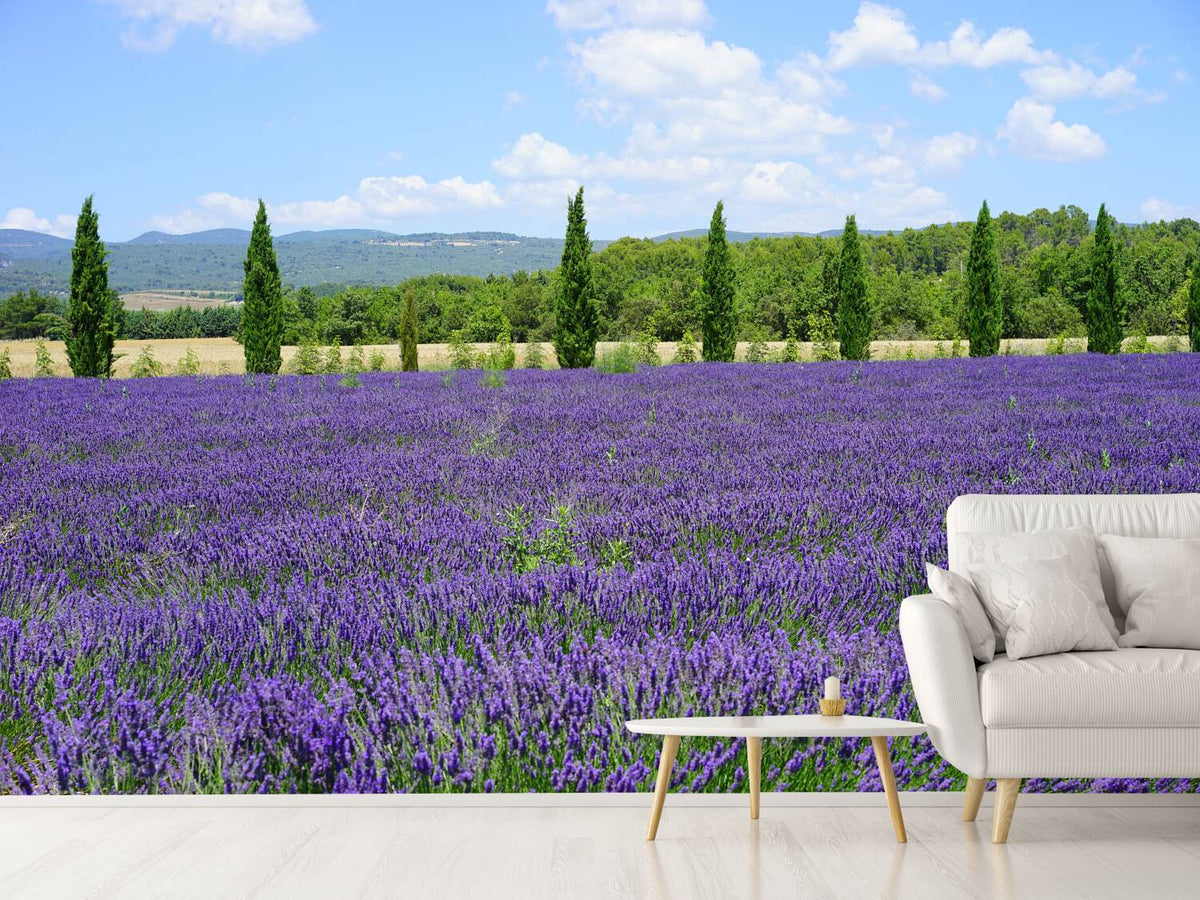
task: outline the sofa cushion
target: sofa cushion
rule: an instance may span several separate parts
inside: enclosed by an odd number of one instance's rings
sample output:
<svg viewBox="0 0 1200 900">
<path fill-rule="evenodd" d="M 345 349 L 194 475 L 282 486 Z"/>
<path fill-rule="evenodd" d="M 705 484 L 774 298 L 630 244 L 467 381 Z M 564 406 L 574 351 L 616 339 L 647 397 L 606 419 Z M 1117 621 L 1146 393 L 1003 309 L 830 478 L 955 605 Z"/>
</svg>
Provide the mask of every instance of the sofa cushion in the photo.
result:
<svg viewBox="0 0 1200 900">
<path fill-rule="evenodd" d="M 1020 659 L 1071 651 L 1117 650 L 1117 642 L 1107 628 L 1077 568 L 1070 557 L 1063 555 L 1046 559 L 1025 559 L 1016 564 L 994 563 L 968 566 L 968 571 L 989 618 L 997 629 L 1003 630 L 1006 653 L 1010 659 Z"/>
<path fill-rule="evenodd" d="M 935 597 L 953 608 L 965 630 L 974 658 L 982 662 L 990 662 L 995 656 L 995 633 L 972 583 L 967 579 L 926 562 L 928 587 Z"/>
<path fill-rule="evenodd" d="M 978 669 L 982 718 L 987 728 L 1072 727 L 1200 727 L 1200 650 L 1131 648 L 1111 651 L 1065 653 L 1013 661 L 1003 654 Z"/>
<path fill-rule="evenodd" d="M 1112 613 L 1107 605 L 1100 571 L 1098 546 L 1095 534 L 1090 528 L 1082 526 L 1060 531 L 962 533 L 957 536 L 962 545 L 959 573 L 971 578 L 995 628 L 997 653 L 1003 649 L 1007 624 L 1000 621 L 989 607 L 980 585 L 971 574 L 971 566 L 994 565 L 1018 568 L 1030 561 L 1066 556 L 1074 578 L 1096 609 L 1104 628 L 1115 643 L 1119 635 Z M 1100 649 L 1095 644 L 1081 649 Z"/>
<path fill-rule="evenodd" d="M 1125 630 L 1118 640 L 1121 647 L 1170 647 L 1200 650 L 1200 539 L 1137 538 L 1104 535 L 1099 538 L 1102 552 L 1113 578 L 1117 601 L 1126 619 Z"/>
</svg>

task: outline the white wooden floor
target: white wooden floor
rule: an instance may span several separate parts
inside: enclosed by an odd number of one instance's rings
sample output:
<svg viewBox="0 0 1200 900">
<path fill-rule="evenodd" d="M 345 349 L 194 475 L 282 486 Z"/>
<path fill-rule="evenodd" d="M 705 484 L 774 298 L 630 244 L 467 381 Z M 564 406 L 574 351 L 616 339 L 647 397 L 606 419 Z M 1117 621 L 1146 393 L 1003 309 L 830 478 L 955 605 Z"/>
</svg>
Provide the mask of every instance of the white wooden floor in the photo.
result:
<svg viewBox="0 0 1200 900">
<path fill-rule="evenodd" d="M 0 806 L 0 898 L 144 897 L 431 898 L 644 897 L 697 898 L 1037 898 L 1200 898 L 1200 806 L 1055 808 L 1019 805 L 1008 846 L 989 844 L 990 806 L 984 806 L 977 823 L 962 824 L 956 808 L 920 806 L 905 809 L 910 843 L 897 845 L 881 797 L 877 807 L 765 807 L 758 822 L 750 822 L 745 808 L 701 808 L 667 804 L 657 843 L 645 843 L 646 810 L 641 807 L 218 807 L 124 807 Z"/>
</svg>

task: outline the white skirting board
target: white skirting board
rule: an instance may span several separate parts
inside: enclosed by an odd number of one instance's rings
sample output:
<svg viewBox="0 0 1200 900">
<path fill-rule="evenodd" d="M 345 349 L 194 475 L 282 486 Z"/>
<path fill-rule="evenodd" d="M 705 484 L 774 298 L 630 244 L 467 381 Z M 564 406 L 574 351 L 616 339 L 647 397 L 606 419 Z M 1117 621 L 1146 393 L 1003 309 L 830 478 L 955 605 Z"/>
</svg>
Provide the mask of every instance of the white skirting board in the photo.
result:
<svg viewBox="0 0 1200 900">
<path fill-rule="evenodd" d="M 428 794 L 357 794 L 255 795 L 0 795 L 0 808 L 186 808 L 190 807 L 305 808 L 472 808 L 535 808 L 539 807 L 618 808 L 649 806 L 650 793 L 521 793 L 467 794 L 434 793 Z M 1023 793 L 1019 802 L 1022 807 L 1200 807 L 1200 793 L 1173 794 Z M 882 792 L 764 792 L 760 800 L 764 808 L 821 807 L 837 808 L 882 806 L 885 802 Z M 693 794 L 671 792 L 667 803 L 673 807 L 741 807 L 749 802 L 747 793 Z M 903 807 L 960 807 L 964 796 L 962 791 L 901 791 Z M 995 793 L 990 789 L 983 801 L 985 806 L 991 803 Z"/>
</svg>

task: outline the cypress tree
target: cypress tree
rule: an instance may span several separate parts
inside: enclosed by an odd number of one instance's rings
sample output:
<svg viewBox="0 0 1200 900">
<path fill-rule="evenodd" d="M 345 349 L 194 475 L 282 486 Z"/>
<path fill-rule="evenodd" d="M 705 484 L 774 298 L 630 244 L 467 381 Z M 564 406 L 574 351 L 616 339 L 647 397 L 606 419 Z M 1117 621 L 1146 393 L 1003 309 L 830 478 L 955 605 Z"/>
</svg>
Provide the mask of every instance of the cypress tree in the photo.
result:
<svg viewBox="0 0 1200 900">
<path fill-rule="evenodd" d="M 872 326 L 872 312 L 869 305 L 865 264 L 855 217 L 852 213 L 847 217 L 842 237 L 838 287 L 838 336 L 842 358 L 850 360 L 864 360 L 869 358 Z"/>
<path fill-rule="evenodd" d="M 554 344 L 560 368 L 589 368 L 594 362 L 599 323 L 594 301 L 594 286 L 591 262 L 591 244 L 587 233 L 582 186 L 573 200 L 568 201 L 567 227 L 560 269 L 561 287 L 555 303 L 556 320 Z"/>
<path fill-rule="evenodd" d="M 284 324 L 281 280 L 264 203 L 260 199 L 244 266 L 242 334 L 247 373 L 260 374 L 276 374 L 280 368 Z"/>
<path fill-rule="evenodd" d="M 967 268 L 967 294 L 966 303 L 967 331 L 970 355 L 974 357 L 995 355 L 999 350 L 1003 324 L 1003 309 L 997 241 L 986 199 L 982 204 L 971 238 Z"/>
<path fill-rule="evenodd" d="M 1186 312 L 1190 349 L 1194 352 L 1200 352 L 1200 254 L 1195 254 L 1193 258 Z"/>
<path fill-rule="evenodd" d="M 734 303 L 734 269 L 726 236 L 723 203 L 719 201 L 714 210 L 709 228 L 702 277 L 702 357 L 704 361 L 732 362 L 735 358 L 737 343 L 737 324 Z"/>
<path fill-rule="evenodd" d="M 1111 219 L 1103 203 L 1099 210 L 1094 236 L 1092 267 L 1092 282 L 1087 301 L 1088 351 L 1112 354 L 1120 353 L 1123 336 L 1124 316 L 1118 292 L 1118 267 L 1111 226 Z"/>
<path fill-rule="evenodd" d="M 74 375 L 82 377 L 110 377 L 113 365 L 113 348 L 116 336 L 116 314 L 119 298 L 108 287 L 106 249 L 99 237 L 97 214 L 93 211 L 93 197 L 89 195 L 84 201 L 77 221 L 75 243 L 71 252 L 72 266 L 69 307 L 67 313 L 66 346 L 69 363 Z"/>
<path fill-rule="evenodd" d="M 402 314 L 400 324 L 400 344 L 401 370 L 405 372 L 413 372 L 418 371 L 418 318 L 415 291 L 410 288 L 404 295 Z"/>
</svg>

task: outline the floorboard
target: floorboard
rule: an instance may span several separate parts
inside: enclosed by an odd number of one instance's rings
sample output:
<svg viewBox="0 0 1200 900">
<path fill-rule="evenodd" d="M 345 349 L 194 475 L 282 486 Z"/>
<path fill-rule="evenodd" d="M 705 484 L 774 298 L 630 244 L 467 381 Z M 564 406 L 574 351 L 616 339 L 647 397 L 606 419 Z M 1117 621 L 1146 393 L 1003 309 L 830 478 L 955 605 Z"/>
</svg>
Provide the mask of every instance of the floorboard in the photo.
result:
<svg viewBox="0 0 1200 900">
<path fill-rule="evenodd" d="M 895 843 L 886 808 L 856 807 L 765 807 L 759 822 L 750 821 L 747 809 L 672 805 L 669 797 L 656 843 L 643 840 L 647 810 L 631 807 L 120 807 L 0 807 L 0 897 L 238 898 L 776 898 L 983 898 L 1033 900 L 1040 898 L 1193 898 L 1200 895 L 1200 807 L 1018 807 L 1008 845 L 990 844 L 990 808 L 984 807 L 976 823 L 962 823 L 955 807 L 906 808 L 909 844 Z"/>
</svg>

